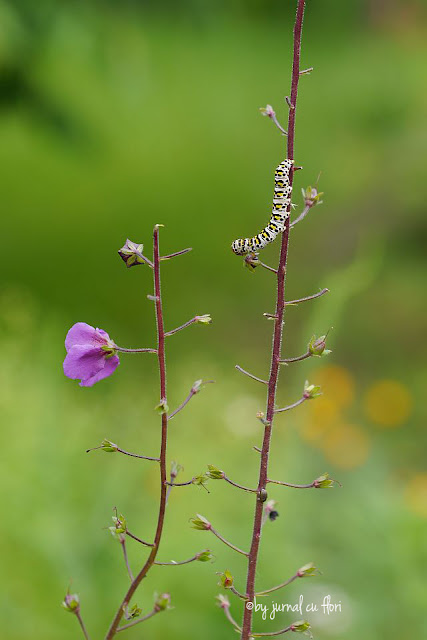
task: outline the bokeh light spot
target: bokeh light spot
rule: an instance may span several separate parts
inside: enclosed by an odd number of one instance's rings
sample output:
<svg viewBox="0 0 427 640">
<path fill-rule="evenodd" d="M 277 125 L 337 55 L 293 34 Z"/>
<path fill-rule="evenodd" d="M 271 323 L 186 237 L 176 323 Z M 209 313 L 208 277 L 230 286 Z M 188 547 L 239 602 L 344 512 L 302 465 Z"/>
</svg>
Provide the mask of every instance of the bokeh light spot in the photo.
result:
<svg viewBox="0 0 427 640">
<path fill-rule="evenodd" d="M 369 436 L 360 426 L 344 424 L 342 425 L 337 425 L 326 433 L 325 438 L 322 440 L 321 445 L 327 459 L 337 467 L 343 469 L 354 469 L 364 464 L 367 459 L 371 448 L 371 444 Z"/>
<path fill-rule="evenodd" d="M 427 472 L 418 473 L 413 476 L 408 483 L 405 493 L 405 501 L 410 510 L 423 517 L 427 518 Z"/>
<path fill-rule="evenodd" d="M 364 399 L 364 407 L 366 414 L 370 420 L 382 427 L 396 427 L 407 421 L 412 409 L 412 398 L 410 393 L 406 386 L 399 382 L 394 380 L 380 380 L 372 385 L 368 390 Z"/>
<path fill-rule="evenodd" d="M 313 383 L 321 385 L 324 394 L 334 398 L 334 402 L 341 408 L 347 407 L 353 403 L 355 392 L 355 385 L 353 377 L 347 369 L 336 365 L 332 365 L 317 369 L 313 378 Z"/>
<path fill-rule="evenodd" d="M 327 432 L 333 428 L 340 421 L 340 408 L 332 397 L 321 396 L 308 404 L 309 410 L 306 415 L 306 419 L 301 430 L 302 437 L 308 442 L 315 443 L 322 439 Z"/>
</svg>

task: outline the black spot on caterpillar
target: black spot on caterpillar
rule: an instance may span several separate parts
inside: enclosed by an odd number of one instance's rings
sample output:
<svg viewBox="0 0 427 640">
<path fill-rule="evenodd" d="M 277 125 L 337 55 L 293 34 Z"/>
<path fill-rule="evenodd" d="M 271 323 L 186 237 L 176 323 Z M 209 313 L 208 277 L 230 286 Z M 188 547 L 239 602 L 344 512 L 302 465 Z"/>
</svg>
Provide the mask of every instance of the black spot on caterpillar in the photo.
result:
<svg viewBox="0 0 427 640">
<path fill-rule="evenodd" d="M 290 172 L 294 162 L 294 160 L 286 159 L 279 164 L 275 171 L 275 183 L 272 214 L 268 225 L 259 233 L 251 238 L 243 238 L 237 239 L 233 242 L 231 247 L 233 252 L 237 255 L 244 255 L 252 252 L 256 252 L 275 240 L 278 234 L 284 230 L 286 220 L 289 216 L 288 208 L 291 201 L 292 188 L 289 183 Z"/>
</svg>

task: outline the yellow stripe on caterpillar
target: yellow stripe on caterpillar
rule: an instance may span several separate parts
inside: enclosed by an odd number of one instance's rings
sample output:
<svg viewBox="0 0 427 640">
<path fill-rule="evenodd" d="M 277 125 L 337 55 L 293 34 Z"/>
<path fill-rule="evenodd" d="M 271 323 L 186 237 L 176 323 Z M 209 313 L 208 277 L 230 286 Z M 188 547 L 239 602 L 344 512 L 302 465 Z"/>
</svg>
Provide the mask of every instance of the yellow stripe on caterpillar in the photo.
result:
<svg viewBox="0 0 427 640">
<path fill-rule="evenodd" d="M 278 234 L 284 230 L 286 220 L 289 216 L 289 209 L 291 205 L 292 186 L 289 184 L 290 172 L 295 161 L 286 159 L 279 164 L 275 171 L 275 183 L 272 214 L 268 225 L 258 234 L 250 238 L 241 238 L 234 241 L 231 247 L 233 252 L 237 255 L 245 255 L 263 248 L 268 244 L 274 241 Z"/>
</svg>

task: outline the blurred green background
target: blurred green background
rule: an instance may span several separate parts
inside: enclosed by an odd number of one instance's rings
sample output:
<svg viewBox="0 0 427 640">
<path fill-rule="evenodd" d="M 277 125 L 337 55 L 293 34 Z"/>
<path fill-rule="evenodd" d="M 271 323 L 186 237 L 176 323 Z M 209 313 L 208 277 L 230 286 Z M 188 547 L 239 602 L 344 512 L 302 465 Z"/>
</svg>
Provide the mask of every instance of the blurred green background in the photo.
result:
<svg viewBox="0 0 427 640">
<path fill-rule="evenodd" d="M 128 356 L 112 378 L 86 390 L 62 376 L 65 332 L 78 320 L 104 328 L 122 347 L 154 345 L 151 272 L 145 267 L 128 271 L 115 253 L 128 237 L 150 248 L 153 224 L 164 223 L 160 241 L 164 253 L 191 246 L 194 252 L 163 265 L 163 291 L 167 328 L 177 326 L 196 314 L 211 313 L 215 321 L 210 327 L 194 326 L 168 340 L 169 405 L 178 406 L 196 378 L 215 379 L 171 425 L 169 456 L 183 465 L 182 482 L 214 463 L 238 483 L 256 484 L 261 425 L 254 415 L 265 406 L 264 388 L 235 371 L 236 363 L 262 377 L 267 377 L 272 326 L 261 314 L 274 311 L 274 278 L 266 271 L 248 272 L 228 248 L 235 237 L 253 234 L 268 220 L 274 167 L 283 159 L 285 140 L 257 109 L 270 102 L 284 124 L 287 116 L 284 97 L 289 91 L 294 1 L 202 0 L 143 2 L 0 1 L 0 197 L 3 209 L 0 304 L 2 460 L 2 636 L 8 640 L 80 638 L 76 622 L 59 607 L 68 586 L 80 594 L 83 616 L 93 638 L 102 638 L 128 584 L 120 547 L 107 532 L 114 505 L 126 515 L 131 532 L 149 540 L 153 533 L 158 493 L 156 464 L 85 449 L 107 437 L 129 451 L 157 455 L 159 435 L 157 370 L 153 356 Z M 301 362 L 282 371 L 277 402 L 282 406 L 298 398 L 305 379 L 324 385 L 324 396 L 276 419 L 270 476 L 303 484 L 327 470 L 344 488 L 320 492 L 270 488 L 281 517 L 266 524 L 257 580 L 259 590 L 277 584 L 311 560 L 324 572 L 317 580 L 299 581 L 264 602 L 294 603 L 302 592 L 306 602 L 342 601 L 342 614 L 307 614 L 317 639 L 426 637 L 427 498 L 424 339 L 425 168 L 427 92 L 425 81 L 427 52 L 425 4 L 416 1 L 308 1 L 301 67 L 314 66 L 313 74 L 301 78 L 297 120 L 296 159 L 305 169 L 297 173 L 294 200 L 301 212 L 300 189 L 319 179 L 325 202 L 292 232 L 287 284 L 288 299 L 304 296 L 328 286 L 332 292 L 319 300 L 287 310 L 283 353 L 290 357 L 303 352 L 310 337 L 332 328 L 329 359 Z M 147 613 L 155 592 L 171 591 L 174 609 L 126 632 L 128 638 L 232 638 L 234 633 L 215 603 L 219 570 L 229 569 L 244 592 L 245 562 L 208 533 L 191 530 L 188 520 L 197 512 L 209 518 L 224 536 L 243 548 L 249 547 L 254 498 L 220 482 L 210 482 L 210 493 L 192 486 L 173 491 L 159 559 L 180 561 L 209 546 L 217 557 L 215 563 L 153 568 L 135 600 Z M 300 616 L 285 613 L 266 623 L 255 615 L 257 631 L 282 628 Z M 127 546 L 135 572 L 147 554 L 135 544 Z M 276 264 L 278 243 L 262 252 L 265 262 Z M 233 615 L 240 620 L 241 604 L 231 595 Z"/>
</svg>

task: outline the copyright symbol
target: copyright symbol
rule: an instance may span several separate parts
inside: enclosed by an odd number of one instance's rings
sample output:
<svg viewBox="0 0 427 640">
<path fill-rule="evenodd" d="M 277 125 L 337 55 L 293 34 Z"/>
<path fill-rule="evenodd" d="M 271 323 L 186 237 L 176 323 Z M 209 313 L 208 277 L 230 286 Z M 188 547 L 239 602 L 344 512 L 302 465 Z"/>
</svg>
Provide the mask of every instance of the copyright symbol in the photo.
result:
<svg viewBox="0 0 427 640">
<path fill-rule="evenodd" d="M 254 603 L 250 601 L 246 602 L 246 606 L 245 604 L 247 610 L 252 610 L 254 606 Z"/>
</svg>

